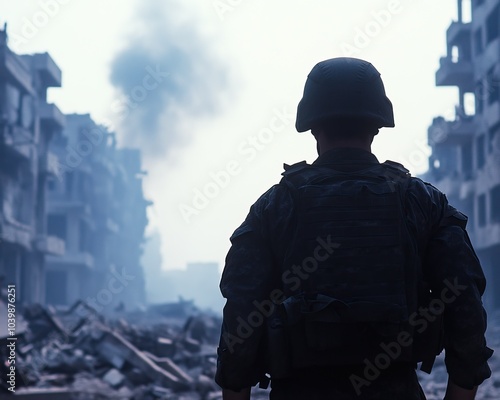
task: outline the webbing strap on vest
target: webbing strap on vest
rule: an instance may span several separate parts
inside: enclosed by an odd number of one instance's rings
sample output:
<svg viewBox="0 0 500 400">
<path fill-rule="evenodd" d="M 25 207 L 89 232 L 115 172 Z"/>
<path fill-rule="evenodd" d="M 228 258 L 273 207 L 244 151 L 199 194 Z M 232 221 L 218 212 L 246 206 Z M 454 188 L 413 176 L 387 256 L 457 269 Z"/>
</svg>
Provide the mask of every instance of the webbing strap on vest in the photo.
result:
<svg viewBox="0 0 500 400">
<path fill-rule="evenodd" d="M 387 162 L 365 170 L 348 173 L 302 163 L 288 167 L 281 182 L 290 189 L 294 201 L 296 224 L 294 232 L 283 261 L 283 275 L 284 290 L 287 300 L 283 303 L 293 351 L 292 360 L 295 367 L 360 363 L 369 354 L 378 354 L 381 342 L 393 340 L 405 329 L 410 329 L 408 322 L 409 314 L 417 308 L 416 282 L 421 278 L 420 266 L 406 224 L 404 198 L 410 179 L 409 172 L 397 163 Z M 410 347 L 402 350 L 401 361 L 413 360 Z M 320 250 L 323 242 L 336 242 L 335 251 Z M 431 358 L 423 365 L 426 369 L 433 364 Z"/>
</svg>

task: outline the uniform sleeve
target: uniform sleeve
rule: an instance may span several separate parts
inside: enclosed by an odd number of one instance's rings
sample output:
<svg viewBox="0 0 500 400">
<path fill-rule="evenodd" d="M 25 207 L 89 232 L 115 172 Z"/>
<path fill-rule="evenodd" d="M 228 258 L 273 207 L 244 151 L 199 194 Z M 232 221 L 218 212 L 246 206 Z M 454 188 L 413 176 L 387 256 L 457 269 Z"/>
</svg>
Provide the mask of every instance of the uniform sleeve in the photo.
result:
<svg viewBox="0 0 500 400">
<path fill-rule="evenodd" d="M 231 238 L 231 247 L 227 255 L 220 286 L 222 294 L 227 300 L 223 312 L 223 321 L 218 352 L 217 370 L 215 380 L 221 387 L 238 391 L 246 387 L 255 385 L 265 373 L 263 347 L 265 343 L 266 331 L 265 320 L 269 313 L 271 302 L 271 296 L 276 280 L 275 257 L 271 239 L 268 232 L 280 224 L 275 207 L 291 208 L 282 189 L 275 187 L 262 196 L 252 207 L 245 221 L 234 233 Z M 282 212 L 281 217 L 287 218 Z"/>
<path fill-rule="evenodd" d="M 446 197 L 440 193 L 434 193 L 433 204 L 437 218 L 431 230 L 427 251 L 426 264 L 433 292 L 438 293 L 446 305 L 444 313 L 445 361 L 450 378 L 454 383 L 463 388 L 470 389 L 478 385 L 491 376 L 491 371 L 487 362 L 493 351 L 486 346 L 485 334 L 487 323 L 486 313 L 483 307 L 481 298 L 485 290 L 486 282 L 481 266 L 466 231 L 467 217 L 448 204 Z"/>
</svg>

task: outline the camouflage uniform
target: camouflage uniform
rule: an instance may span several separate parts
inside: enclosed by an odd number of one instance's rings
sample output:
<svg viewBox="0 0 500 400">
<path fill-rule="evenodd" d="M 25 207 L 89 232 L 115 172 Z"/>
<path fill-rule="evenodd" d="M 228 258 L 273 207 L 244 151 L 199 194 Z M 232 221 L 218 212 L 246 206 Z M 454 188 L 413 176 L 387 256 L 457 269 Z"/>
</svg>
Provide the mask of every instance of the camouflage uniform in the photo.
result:
<svg viewBox="0 0 500 400">
<path fill-rule="evenodd" d="M 223 296 L 227 299 L 218 354 L 217 382 L 221 387 L 236 390 L 255 385 L 266 371 L 266 336 L 265 319 L 269 300 L 280 303 L 280 262 L 284 257 L 293 227 L 293 199 L 285 185 L 274 185 L 253 205 L 245 221 L 231 236 L 232 246 L 228 254 L 220 286 Z M 466 217 L 448 204 L 445 196 L 433 186 L 412 177 L 407 191 L 405 208 L 411 232 L 421 258 L 425 262 L 433 292 L 440 293 L 445 287 L 444 282 L 453 282 L 460 294 L 445 308 L 444 317 L 446 363 L 450 379 L 461 387 L 468 388 L 478 385 L 492 374 L 486 361 L 493 355 L 485 343 L 486 315 L 481 300 L 486 284 L 483 272 L 465 230 Z M 415 371 L 415 365 L 410 363 L 394 364 L 381 372 L 380 376 L 363 386 L 361 394 L 356 393 L 350 378 L 354 374 L 363 378 L 365 365 L 297 370 L 282 379 L 272 379 L 271 399 L 418 399 L 422 398 Z M 312 164 L 346 172 L 358 171 L 380 164 L 374 155 L 360 149 L 335 149 L 322 155 Z"/>
</svg>

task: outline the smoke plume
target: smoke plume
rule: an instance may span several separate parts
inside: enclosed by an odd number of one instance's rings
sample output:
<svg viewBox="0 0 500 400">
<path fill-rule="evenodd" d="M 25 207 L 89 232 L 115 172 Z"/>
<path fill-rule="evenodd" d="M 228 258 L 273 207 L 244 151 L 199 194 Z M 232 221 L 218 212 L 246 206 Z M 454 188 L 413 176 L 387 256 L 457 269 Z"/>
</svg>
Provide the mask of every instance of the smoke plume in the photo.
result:
<svg viewBox="0 0 500 400">
<path fill-rule="evenodd" d="M 131 28 L 132 32 L 128 43 L 115 57 L 111 66 L 111 81 L 121 94 L 112 105 L 116 125 L 119 129 L 121 144 L 140 148 L 147 157 L 164 157 L 177 146 L 188 141 L 190 133 L 189 127 L 190 121 L 211 116 L 220 110 L 222 95 L 229 90 L 226 66 L 210 52 L 214 41 L 202 35 L 197 25 L 198 21 L 180 6 L 181 2 L 173 0 L 147 0 L 139 3 Z"/>
</svg>

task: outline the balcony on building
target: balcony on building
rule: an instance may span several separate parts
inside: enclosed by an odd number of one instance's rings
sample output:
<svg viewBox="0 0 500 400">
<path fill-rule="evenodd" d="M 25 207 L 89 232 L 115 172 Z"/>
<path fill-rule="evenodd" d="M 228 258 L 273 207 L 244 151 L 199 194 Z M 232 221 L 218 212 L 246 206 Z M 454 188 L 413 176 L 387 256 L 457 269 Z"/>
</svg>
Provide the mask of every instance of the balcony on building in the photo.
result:
<svg viewBox="0 0 500 400">
<path fill-rule="evenodd" d="M 455 21 L 453 21 L 447 30 L 446 34 L 447 38 L 447 42 L 455 44 L 462 42 L 464 43 L 470 40 L 472 32 L 471 23 L 466 23 Z"/>
<path fill-rule="evenodd" d="M 49 264 L 58 265 L 64 264 L 71 268 L 72 267 L 79 267 L 87 269 L 94 269 L 95 263 L 93 256 L 87 252 L 70 252 L 66 251 L 64 255 L 60 256 L 48 256 L 47 261 Z"/>
<path fill-rule="evenodd" d="M 440 58 L 440 67 L 436 73 L 436 86 L 458 86 L 465 92 L 474 92 L 474 82 L 472 61 L 461 59 L 455 63 L 451 56 L 450 56 Z"/>
<path fill-rule="evenodd" d="M 20 223 L 14 222 L 8 224 L 6 223 L 0 224 L 0 239 L 4 244 L 7 243 L 11 244 L 18 245 L 28 250 L 31 250 L 32 246 L 31 244 L 32 232 L 31 228 L 27 225 L 22 224 Z"/>
<path fill-rule="evenodd" d="M 43 155 L 40 159 L 40 172 L 49 176 L 54 176 L 52 177 L 58 176 L 59 172 L 59 159 L 55 154 L 49 151 Z"/>
<path fill-rule="evenodd" d="M 31 71 L 28 64 L 19 56 L 14 53 L 6 46 L 2 46 L 0 49 L 0 72 L 3 77 L 9 81 L 13 81 L 26 92 L 33 94 L 35 93 L 32 80 Z"/>
<path fill-rule="evenodd" d="M 39 116 L 41 121 L 42 127 L 51 130 L 60 130 L 64 127 L 65 123 L 65 117 L 63 113 L 59 109 L 56 105 L 40 100 L 38 104 L 39 104 Z"/>
<path fill-rule="evenodd" d="M 34 140 L 30 132 L 26 129 L 19 126 L 12 126 L 2 125 L 1 129 L 0 142 L 5 151 L 5 155 L 10 161 L 29 160 L 32 154 L 31 150 Z"/>
<path fill-rule="evenodd" d="M 463 116 L 453 121 L 448 121 L 441 117 L 435 118 L 428 130 L 428 143 L 431 145 L 438 143 L 444 143 L 452 145 L 460 145 L 469 142 L 473 138 L 476 127 L 472 116 Z"/>
<path fill-rule="evenodd" d="M 46 87 L 61 87 L 62 79 L 62 75 L 61 71 L 57 65 L 48 53 L 43 53 L 39 54 L 33 54 L 32 59 L 33 66 L 39 73 L 42 81 L 42 85 Z"/>
<path fill-rule="evenodd" d="M 45 235 L 41 235 L 36 238 L 35 242 L 35 246 L 37 250 L 43 253 L 48 255 L 61 256 L 65 254 L 65 241 L 55 236 Z"/>
</svg>

